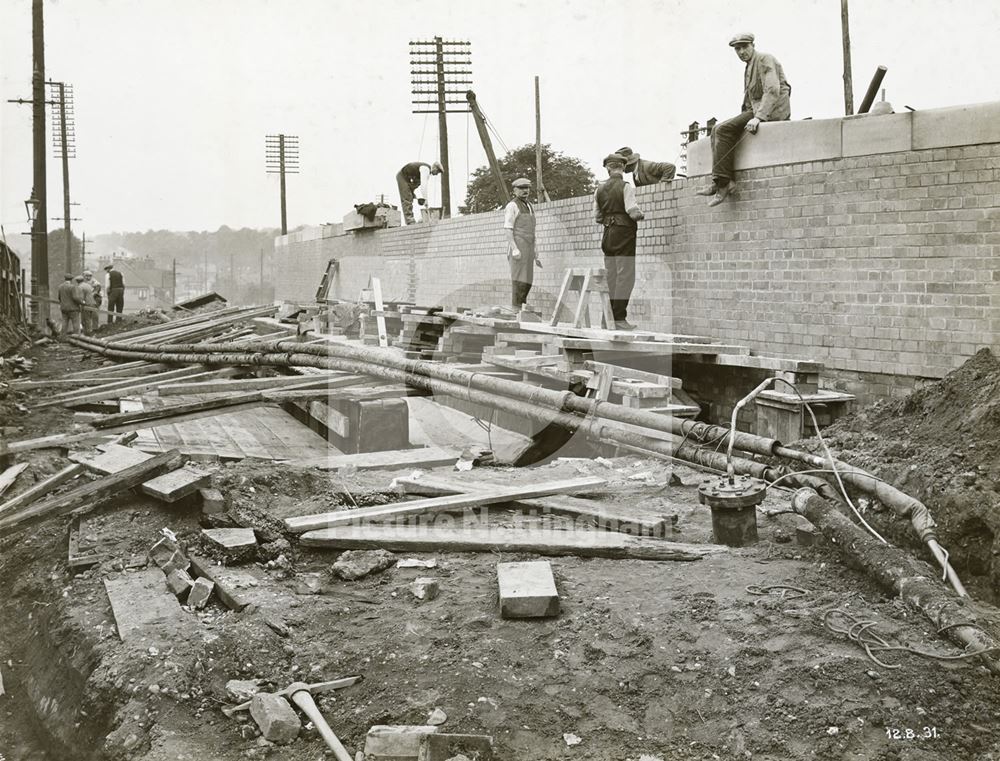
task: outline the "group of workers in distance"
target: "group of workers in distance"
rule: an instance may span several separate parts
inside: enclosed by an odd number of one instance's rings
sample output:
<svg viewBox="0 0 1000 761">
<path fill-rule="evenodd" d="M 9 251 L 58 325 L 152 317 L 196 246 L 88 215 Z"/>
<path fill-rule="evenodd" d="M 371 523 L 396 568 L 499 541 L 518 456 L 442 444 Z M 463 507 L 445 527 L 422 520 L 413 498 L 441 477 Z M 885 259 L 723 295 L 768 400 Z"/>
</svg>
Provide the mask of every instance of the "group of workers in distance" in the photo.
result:
<svg viewBox="0 0 1000 761">
<path fill-rule="evenodd" d="M 604 157 L 603 164 L 609 176 L 595 191 L 592 205 L 595 221 L 603 226 L 602 251 L 616 330 L 634 330 L 635 326 L 628 321 L 628 307 L 635 282 L 635 260 L 638 223 L 645 217 L 636 201 L 635 188 L 675 179 L 674 164 L 644 160 L 628 146 Z M 790 88 L 780 63 L 771 55 L 756 50 L 754 34 L 742 33 L 733 37 L 728 44 L 745 64 L 743 101 L 740 115 L 717 124 L 711 134 L 712 160 L 712 183 L 696 193 L 709 197 L 708 206 L 718 206 L 735 192 L 734 161 L 736 148 L 745 137 L 756 133 L 761 122 L 790 120 Z M 529 199 L 532 182 L 521 176 L 512 182 L 513 198 L 504 209 L 503 229 L 506 235 L 511 282 L 511 306 L 525 319 L 532 319 L 524 307 L 532 286 L 535 264 L 542 266 L 535 245 L 535 210 Z M 442 172 L 441 165 L 412 162 L 401 169 L 397 176 L 406 224 L 413 224 L 412 204 L 415 192 L 422 183 L 421 169 L 426 167 L 432 176 Z M 626 173 L 631 175 L 632 183 L 623 179 Z"/>
<path fill-rule="evenodd" d="M 79 275 L 66 273 L 57 293 L 62 319 L 61 335 L 78 335 L 81 331 L 86 335 L 91 335 L 96 331 L 99 321 L 99 311 L 103 301 L 101 283 L 96 280 L 90 270 L 85 270 Z M 124 282 L 122 274 L 115 267 L 113 263 L 103 267 L 107 275 L 108 312 L 107 323 L 119 320 L 124 307 Z"/>
</svg>

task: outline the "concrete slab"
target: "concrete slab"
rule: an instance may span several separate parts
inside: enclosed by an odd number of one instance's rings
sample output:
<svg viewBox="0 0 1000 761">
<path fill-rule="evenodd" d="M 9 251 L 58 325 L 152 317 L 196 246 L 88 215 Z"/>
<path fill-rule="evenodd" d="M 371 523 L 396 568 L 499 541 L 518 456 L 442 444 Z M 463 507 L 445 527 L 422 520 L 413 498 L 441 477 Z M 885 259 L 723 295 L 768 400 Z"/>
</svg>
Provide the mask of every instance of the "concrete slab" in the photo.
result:
<svg viewBox="0 0 1000 761">
<path fill-rule="evenodd" d="M 993 143 L 1000 143 L 1000 102 L 984 103 L 945 108 L 917 111 L 913 113 L 912 130 L 913 134 L 912 149 L 917 150 L 932 148 Z"/>
<path fill-rule="evenodd" d="M 177 624 L 187 618 L 178 601 L 166 588 L 163 574 L 159 569 L 151 568 L 135 573 L 127 573 L 113 579 L 105 579 L 104 582 L 121 641 L 125 642 L 153 634 L 169 636 L 170 624 Z"/>
<path fill-rule="evenodd" d="M 735 168 L 739 170 L 761 167 L 840 158 L 842 154 L 842 119 L 832 119 L 762 123 L 757 134 L 743 140 L 736 151 Z"/>
<path fill-rule="evenodd" d="M 711 142 L 709 138 L 703 138 L 687 145 L 687 158 L 688 176 L 692 177 L 712 174 L 712 159 Z"/>
<path fill-rule="evenodd" d="M 874 115 L 860 115 L 843 118 L 842 123 L 842 153 L 844 157 L 870 155 L 906 151 L 911 150 L 913 112 L 905 112 L 896 114 Z"/>
<path fill-rule="evenodd" d="M 240 551 L 254 547 L 257 543 L 253 529 L 247 528 L 220 528 L 216 529 L 202 529 L 202 535 L 209 543 L 227 551 Z"/>
<path fill-rule="evenodd" d="M 549 561 L 529 561 L 498 563 L 497 568 L 501 616 L 507 618 L 545 617 L 559 615 L 559 598 Z"/>
</svg>

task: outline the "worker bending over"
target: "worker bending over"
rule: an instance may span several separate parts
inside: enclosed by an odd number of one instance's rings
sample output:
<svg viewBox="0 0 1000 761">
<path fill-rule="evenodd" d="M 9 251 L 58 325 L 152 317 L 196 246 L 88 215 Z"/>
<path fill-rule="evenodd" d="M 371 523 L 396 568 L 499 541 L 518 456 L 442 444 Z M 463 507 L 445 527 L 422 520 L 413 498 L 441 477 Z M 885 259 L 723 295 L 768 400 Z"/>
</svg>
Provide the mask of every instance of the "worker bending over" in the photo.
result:
<svg viewBox="0 0 1000 761">
<path fill-rule="evenodd" d="M 625 167 L 625 172 L 631 174 L 634 186 L 639 187 L 673 180 L 676 173 L 676 166 L 668 162 L 655 162 L 640 158 L 639 152 L 633 152 L 630 147 L 622 147 L 615 152 L 624 157 L 626 162 Z"/>
<path fill-rule="evenodd" d="M 420 205 L 425 205 L 428 187 L 423 170 L 427 169 L 429 175 L 438 175 L 444 170 L 439 162 L 429 163 L 416 161 L 408 163 L 401 168 L 396 176 L 397 183 L 400 195 L 402 214 L 407 225 L 414 224 L 413 203 L 415 197 Z M 422 192 L 418 196 L 417 191 L 422 188 Z"/>
</svg>

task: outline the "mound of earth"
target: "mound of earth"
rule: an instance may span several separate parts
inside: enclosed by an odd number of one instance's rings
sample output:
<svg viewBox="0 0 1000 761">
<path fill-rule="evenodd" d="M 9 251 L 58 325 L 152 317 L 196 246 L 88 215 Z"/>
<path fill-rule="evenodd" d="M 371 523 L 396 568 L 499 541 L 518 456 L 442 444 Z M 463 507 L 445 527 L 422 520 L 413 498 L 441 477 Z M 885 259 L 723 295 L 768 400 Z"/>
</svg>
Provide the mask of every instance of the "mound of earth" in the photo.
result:
<svg viewBox="0 0 1000 761">
<path fill-rule="evenodd" d="M 940 526 L 939 538 L 950 554 L 957 572 L 984 598 L 996 602 L 1000 597 L 1000 517 L 1000 360 L 988 349 L 983 349 L 967 362 L 942 379 L 922 387 L 903 399 L 879 402 L 842 419 L 824 432 L 827 442 L 842 460 L 872 472 L 925 503 Z M 898 532 L 892 538 L 899 540 L 906 534 Z"/>
</svg>

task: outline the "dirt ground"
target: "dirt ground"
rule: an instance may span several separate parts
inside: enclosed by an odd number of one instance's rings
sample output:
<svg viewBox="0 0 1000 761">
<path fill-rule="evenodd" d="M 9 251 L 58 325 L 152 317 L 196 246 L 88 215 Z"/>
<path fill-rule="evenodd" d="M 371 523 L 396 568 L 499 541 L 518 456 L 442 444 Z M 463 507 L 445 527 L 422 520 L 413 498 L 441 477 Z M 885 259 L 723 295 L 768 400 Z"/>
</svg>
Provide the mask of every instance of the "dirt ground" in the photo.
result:
<svg viewBox="0 0 1000 761">
<path fill-rule="evenodd" d="M 305 549 L 279 531 L 279 518 L 347 505 L 395 501 L 391 470 L 335 478 L 285 465 L 246 461 L 221 465 L 214 482 L 232 502 L 227 522 L 255 527 L 266 551 L 233 567 L 252 606 L 237 614 L 214 603 L 143 640 L 123 644 L 117 634 L 102 579 L 137 572 L 164 527 L 196 549 L 203 518 L 196 506 L 168 507 L 138 493 L 116 498 L 91 515 L 86 529 L 106 557 L 97 567 L 74 575 L 66 572 L 66 521 L 56 519 L 0 544 L 0 665 L 7 694 L 0 698 L 0 760 L 44 761 L 276 758 L 303 761 L 329 757 L 314 730 L 287 747 L 263 745 L 249 716 L 223 716 L 227 680 L 257 678 L 268 688 L 362 674 L 363 682 L 318 700 L 328 721 L 352 752 L 363 748 L 365 732 L 374 724 L 422 724 L 436 707 L 448 714 L 441 731 L 493 735 L 500 760 L 843 759 L 918 761 L 1000 759 L 996 717 L 1000 704 L 1000 681 L 974 662 L 925 659 L 907 652 L 883 653 L 881 666 L 844 635 L 824 627 L 824 614 L 835 608 L 876 624 L 882 638 L 943 654 L 956 653 L 923 617 L 848 567 L 837 549 L 825 542 L 798 544 L 787 492 L 772 489 L 758 513 L 760 543 L 690 563 L 551 557 L 563 608 L 555 619 L 506 620 L 498 616 L 496 562 L 532 558 L 517 553 L 434 554 L 436 569 L 393 569 L 349 583 L 329 573 L 337 552 Z M 986 527 L 996 507 L 997 452 L 982 441 L 998 410 L 984 388 L 968 397 L 969 381 L 985 387 L 998 372 L 993 356 L 977 357 L 966 381 L 950 379 L 899 402 L 862 411 L 831 430 L 829 438 L 845 459 L 897 480 L 932 507 L 964 578 L 981 598 L 996 587 L 991 538 L 969 527 L 973 512 Z M 647 517 L 665 517 L 677 542 L 711 543 L 710 511 L 698 503 L 696 488 L 705 473 L 635 456 L 598 460 L 566 459 L 534 468 L 485 467 L 470 474 L 480 480 L 525 483 L 590 474 L 608 481 L 592 496 Z M 25 394 L 0 397 L 0 424 L 20 428 L 15 438 L 72 430 L 72 413 L 59 409 L 20 413 Z M 38 379 L 99 364 L 60 345 L 33 351 Z M 417 601 L 407 587 L 414 577 L 437 576 L 442 594 L 432 601 Z M 37 480 L 66 462 L 49 449 L 27 459 Z M 515 513 L 496 507 L 490 520 L 514 525 Z M 805 594 L 757 589 L 790 584 Z"/>
</svg>

